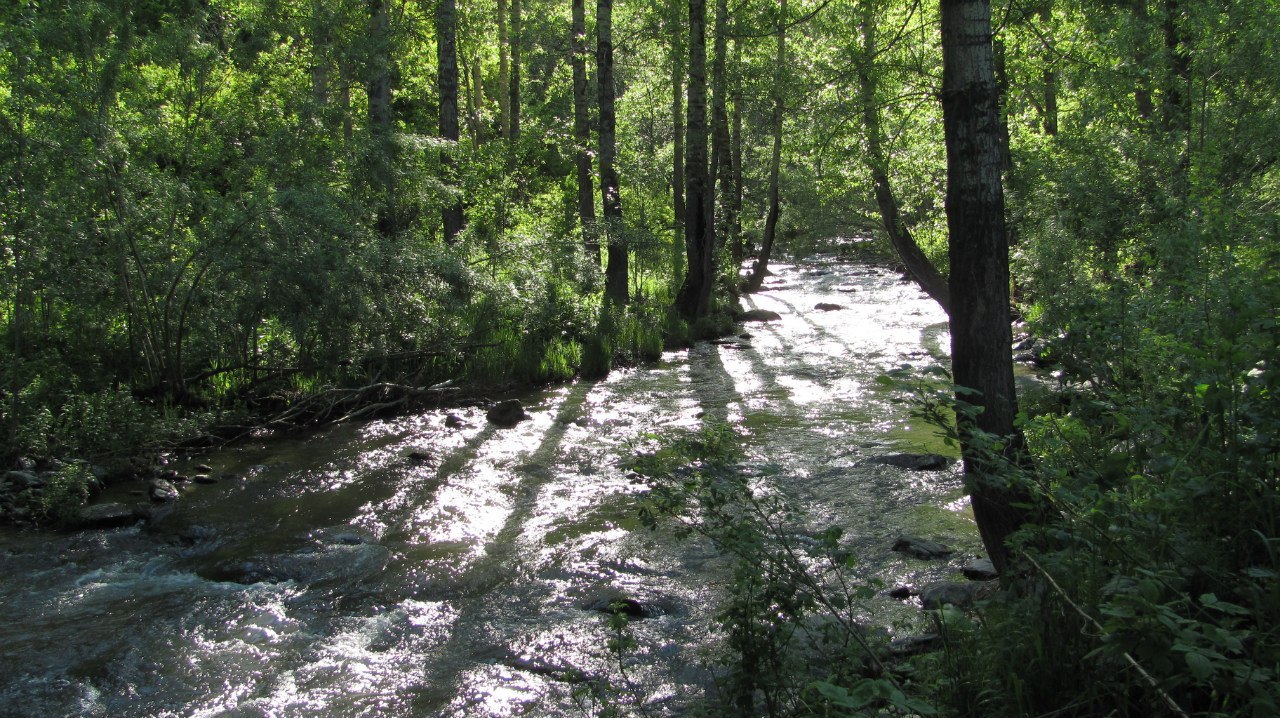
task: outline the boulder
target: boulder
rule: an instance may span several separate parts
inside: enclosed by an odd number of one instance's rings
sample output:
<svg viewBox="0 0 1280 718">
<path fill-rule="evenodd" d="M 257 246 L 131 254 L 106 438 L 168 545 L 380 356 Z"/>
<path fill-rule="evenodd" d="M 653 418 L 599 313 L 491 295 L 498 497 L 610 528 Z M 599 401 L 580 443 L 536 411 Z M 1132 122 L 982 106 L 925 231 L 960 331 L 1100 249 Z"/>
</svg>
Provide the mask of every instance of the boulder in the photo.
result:
<svg viewBox="0 0 1280 718">
<path fill-rule="evenodd" d="M 886 465 L 913 471 L 938 471 L 948 469 L 954 460 L 935 454 L 902 453 L 871 457 L 861 462 L 860 465 Z"/>
<path fill-rule="evenodd" d="M 200 464 L 193 467 L 196 473 L 205 474 L 210 474 L 214 471 L 213 467 L 206 464 Z"/>
<path fill-rule="evenodd" d="M 210 485 L 216 483 L 217 479 L 211 475 L 206 473 L 201 473 L 192 477 L 192 480 L 196 483 L 206 485 Z"/>
<path fill-rule="evenodd" d="M 842 305 L 831 303 L 820 302 L 815 305 L 815 310 L 826 312 L 833 311 L 837 311 L 845 309 Z"/>
<path fill-rule="evenodd" d="M 941 559 L 949 556 L 953 552 L 950 548 L 942 544 L 912 536 L 903 535 L 898 538 L 893 545 L 892 550 L 923 560 Z"/>
<path fill-rule="evenodd" d="M 621 614 L 633 619 L 653 618 L 661 613 L 656 607 L 647 605 L 635 599 L 610 592 L 606 595 L 598 597 L 588 602 L 583 606 L 587 610 L 609 614 Z"/>
<path fill-rule="evenodd" d="M 916 594 L 916 593 L 912 587 L 904 585 L 899 585 L 887 591 L 887 595 L 892 598 L 900 600 L 904 600 Z"/>
<path fill-rule="evenodd" d="M 151 501 L 158 503 L 164 503 L 176 501 L 180 496 L 179 490 L 170 482 L 164 479 L 155 479 L 150 482 L 148 489 L 148 495 Z"/>
<path fill-rule="evenodd" d="M 108 529 L 132 525 L 140 518 L 134 508 L 126 504 L 113 502 L 99 504 L 83 507 L 74 521 L 75 528 L 90 529 Z"/>
<path fill-rule="evenodd" d="M 513 427 L 521 421 L 530 418 L 525 411 L 521 402 L 515 398 L 499 402 L 490 408 L 486 415 L 489 422 L 502 427 Z"/>
<path fill-rule="evenodd" d="M 36 488 L 43 487 L 46 481 L 31 471 L 23 470 L 12 470 L 4 473 L 4 482 L 13 486 L 19 489 Z"/>
<path fill-rule="evenodd" d="M 965 577 L 971 580 L 978 581 L 988 581 L 998 578 L 998 574 L 991 560 L 986 558 L 979 558 L 969 562 L 962 568 L 962 572 Z"/>
<path fill-rule="evenodd" d="M 782 319 L 781 315 L 774 311 L 762 309 L 752 309 L 743 313 L 740 320 L 744 322 L 763 322 L 778 321 Z"/>
<path fill-rule="evenodd" d="M 456 429 L 463 428 L 466 424 L 462 417 L 454 413 L 448 413 L 444 420 L 444 424 L 447 428 Z"/>
<path fill-rule="evenodd" d="M 939 609 L 948 604 L 962 609 L 972 607 L 983 584 L 976 583 L 938 582 L 926 585 L 921 591 L 920 596 L 922 608 L 927 609 Z"/>
</svg>

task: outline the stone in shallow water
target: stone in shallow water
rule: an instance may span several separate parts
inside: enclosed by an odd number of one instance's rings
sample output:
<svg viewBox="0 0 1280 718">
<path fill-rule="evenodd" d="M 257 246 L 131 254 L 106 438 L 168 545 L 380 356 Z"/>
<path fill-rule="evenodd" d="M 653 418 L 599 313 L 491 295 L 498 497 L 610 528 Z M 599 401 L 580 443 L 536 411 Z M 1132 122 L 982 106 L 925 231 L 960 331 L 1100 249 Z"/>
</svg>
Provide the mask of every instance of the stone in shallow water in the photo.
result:
<svg viewBox="0 0 1280 718">
<path fill-rule="evenodd" d="M 898 538 L 891 549 L 919 559 L 926 560 L 946 558 L 953 552 L 950 548 L 942 544 L 913 536 L 903 535 Z"/>
<path fill-rule="evenodd" d="M 133 507 L 120 503 L 104 503 L 84 507 L 80 511 L 75 523 L 76 527 L 86 529 L 105 529 L 129 526 L 136 522 L 139 518 Z"/>
<path fill-rule="evenodd" d="M 914 471 L 938 471 L 947 469 L 951 466 L 952 460 L 941 455 L 931 454 L 901 453 L 903 454 L 891 454 L 869 458 L 861 462 L 860 465 L 884 465 Z"/>
<path fill-rule="evenodd" d="M 827 312 L 830 311 L 837 311 L 845 309 L 842 305 L 831 303 L 820 302 L 815 305 L 815 310 Z"/>
<path fill-rule="evenodd" d="M 743 313 L 741 317 L 741 321 L 746 322 L 763 322 L 778 321 L 782 319 L 781 315 L 774 311 L 761 309 L 752 309 Z"/>
<path fill-rule="evenodd" d="M 180 496 L 178 489 L 169 481 L 162 479 L 156 479 L 150 482 L 148 490 L 148 496 L 153 502 L 162 503 L 176 501 Z"/>
<path fill-rule="evenodd" d="M 488 420 L 495 425 L 503 427 L 513 427 L 521 421 L 529 418 L 520 401 L 516 399 L 510 399 L 498 403 L 488 410 L 486 415 Z"/>
</svg>

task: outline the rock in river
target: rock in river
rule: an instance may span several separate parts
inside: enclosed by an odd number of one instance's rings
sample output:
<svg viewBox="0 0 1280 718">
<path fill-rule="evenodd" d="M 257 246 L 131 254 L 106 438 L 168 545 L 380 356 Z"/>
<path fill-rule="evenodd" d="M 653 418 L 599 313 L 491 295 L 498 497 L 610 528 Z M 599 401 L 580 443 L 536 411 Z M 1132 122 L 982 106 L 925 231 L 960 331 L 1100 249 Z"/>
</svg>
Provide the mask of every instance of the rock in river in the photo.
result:
<svg viewBox="0 0 1280 718">
<path fill-rule="evenodd" d="M 898 538 L 891 549 L 919 559 L 926 560 L 946 558 L 953 551 L 945 545 L 913 536 L 903 535 Z"/>
<path fill-rule="evenodd" d="M 860 465 L 885 465 L 915 471 L 938 471 L 947 469 L 952 465 L 952 459 L 936 454 L 926 454 L 904 453 L 902 454 L 892 454 L 868 458 L 860 463 Z"/>
<path fill-rule="evenodd" d="M 133 507 L 120 503 L 103 503 L 84 507 L 80 511 L 74 523 L 77 528 L 90 529 L 107 529 L 131 525 L 138 520 L 139 516 Z"/>
<path fill-rule="evenodd" d="M 164 479 L 154 479 L 149 483 L 148 495 L 153 502 L 162 503 L 176 501 L 180 496 L 178 489 L 170 482 Z"/>
<path fill-rule="evenodd" d="M 845 309 L 842 305 L 831 303 L 820 302 L 815 305 L 815 310 L 826 312 L 831 311 L 836 311 Z"/>
<path fill-rule="evenodd" d="M 490 423 L 503 427 L 513 427 L 521 421 L 530 418 L 520 401 L 515 399 L 509 399 L 498 403 L 489 409 L 486 416 Z"/>
<path fill-rule="evenodd" d="M 774 311 L 761 309 L 753 309 L 743 313 L 739 321 L 748 322 L 763 322 L 778 321 L 782 319 L 781 315 Z"/>
</svg>

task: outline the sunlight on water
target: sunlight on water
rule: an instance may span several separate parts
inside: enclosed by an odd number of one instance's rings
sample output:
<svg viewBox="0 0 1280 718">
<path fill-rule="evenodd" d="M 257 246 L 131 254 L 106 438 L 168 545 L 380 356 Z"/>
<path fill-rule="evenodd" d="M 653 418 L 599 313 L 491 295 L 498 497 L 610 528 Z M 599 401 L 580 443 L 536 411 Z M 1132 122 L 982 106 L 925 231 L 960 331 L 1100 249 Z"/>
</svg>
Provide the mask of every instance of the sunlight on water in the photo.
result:
<svg viewBox="0 0 1280 718">
<path fill-rule="evenodd" d="M 743 335 L 666 354 L 658 365 L 616 371 L 600 383 L 581 381 L 521 397 L 531 418 L 510 429 L 491 426 L 478 406 L 336 426 L 306 436 L 244 445 L 200 459 L 215 466 L 218 484 L 190 487 L 168 518 L 152 527 L 27 540 L 19 536 L 0 562 L 10 580 L 0 582 L 0 609 L 30 625 L 0 625 L 0 671 L 12 677 L 0 690 L 0 714 L 92 716 L 571 716 L 617 707 L 623 714 L 675 715 L 705 693 L 717 637 L 710 619 L 731 567 L 706 540 L 674 541 L 669 528 L 648 532 L 637 521 L 637 501 L 648 486 L 619 467 L 619 460 L 668 433 L 727 420 L 741 432 L 756 495 L 783 497 L 807 508 L 807 517 L 793 529 L 802 538 L 833 524 L 845 529 L 845 548 L 859 556 L 858 578 L 917 585 L 944 572 L 889 552 L 893 535 L 916 527 L 970 555 L 980 550 L 957 470 L 915 473 L 862 462 L 890 451 L 939 451 L 940 443 L 874 382 L 878 374 L 903 364 L 922 367 L 946 361 L 945 314 L 892 272 L 817 261 L 777 267 L 764 292 L 744 298 L 745 307 L 777 311 L 782 321 L 745 324 Z M 604 610 L 620 597 L 644 614 L 627 627 L 635 643 L 621 671 Z M 850 614 L 861 620 L 914 621 L 914 608 L 878 597 Z M 445 413 L 454 413 L 462 426 L 445 427 Z M 609 705 L 598 702 L 604 685 L 612 691 Z M 116 500 L 135 501 L 127 486 Z"/>
</svg>

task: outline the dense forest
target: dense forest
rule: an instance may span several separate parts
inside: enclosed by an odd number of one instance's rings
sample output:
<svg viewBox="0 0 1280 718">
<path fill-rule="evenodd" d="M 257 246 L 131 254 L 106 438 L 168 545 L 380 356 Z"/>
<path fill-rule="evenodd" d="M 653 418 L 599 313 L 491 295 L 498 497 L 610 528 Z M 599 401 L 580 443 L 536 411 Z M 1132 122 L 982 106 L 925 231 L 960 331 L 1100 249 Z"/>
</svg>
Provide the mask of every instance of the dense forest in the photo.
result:
<svg viewBox="0 0 1280 718">
<path fill-rule="evenodd" d="M 922 704 L 876 668 L 862 693 L 823 683 L 821 692 L 768 711 L 850 716 L 870 706 L 959 715 L 1272 715 L 1279 711 L 1280 515 L 1280 7 L 1272 0 L 660 0 L 416 0 L 16 0 L 0 8 L 0 359 L 0 461 L 20 475 L 48 471 L 38 490 L 6 495 L 8 521 L 56 524 L 104 478 L 137 472 L 149 456 L 191 440 L 222 441 L 268 423 L 309 424 L 369 407 L 404 409 L 460 387 L 503 388 L 592 377 L 731 330 L 741 294 L 759 290 L 773 260 L 824 251 L 899 267 L 951 315 L 951 376 L 897 375 L 920 409 L 961 444 L 978 527 L 1011 597 L 951 642 Z M 1013 357 L 1056 371 L 1057 391 L 1020 402 L 1014 397 Z"/>
</svg>

